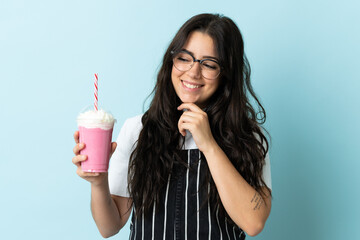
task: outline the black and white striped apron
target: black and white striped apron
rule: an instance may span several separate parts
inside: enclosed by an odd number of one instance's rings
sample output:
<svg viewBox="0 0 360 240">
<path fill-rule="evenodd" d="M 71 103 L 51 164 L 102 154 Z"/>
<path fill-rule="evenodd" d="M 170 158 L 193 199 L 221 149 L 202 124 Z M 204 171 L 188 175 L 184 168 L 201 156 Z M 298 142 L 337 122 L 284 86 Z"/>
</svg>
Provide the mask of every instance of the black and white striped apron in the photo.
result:
<svg viewBox="0 0 360 240">
<path fill-rule="evenodd" d="M 143 215 L 136 220 L 133 212 L 130 227 L 130 240 L 212 240 L 241 240 L 245 239 L 245 234 L 243 230 L 227 221 L 225 217 L 221 218 L 218 211 L 212 211 L 212 204 L 208 201 L 203 202 L 209 190 L 209 184 L 206 188 L 200 184 L 205 177 L 205 171 L 208 171 L 204 155 L 197 149 L 181 150 L 181 157 L 188 162 L 190 169 L 184 167 L 173 169 L 172 173 L 168 180 L 168 182 L 161 195 L 161 200 L 158 206 L 153 206 L 153 214 L 145 217 Z"/>
</svg>

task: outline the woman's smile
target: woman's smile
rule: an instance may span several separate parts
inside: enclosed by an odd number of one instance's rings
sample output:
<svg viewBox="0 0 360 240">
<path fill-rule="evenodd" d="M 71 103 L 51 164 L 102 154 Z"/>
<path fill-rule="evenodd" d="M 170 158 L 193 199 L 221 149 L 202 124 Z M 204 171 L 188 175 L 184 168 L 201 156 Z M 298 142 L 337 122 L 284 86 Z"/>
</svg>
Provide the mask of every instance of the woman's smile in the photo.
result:
<svg viewBox="0 0 360 240">
<path fill-rule="evenodd" d="M 195 91 L 200 90 L 200 88 L 204 86 L 204 85 L 192 83 L 187 81 L 181 80 L 183 86 L 186 90 L 191 91 Z"/>
</svg>

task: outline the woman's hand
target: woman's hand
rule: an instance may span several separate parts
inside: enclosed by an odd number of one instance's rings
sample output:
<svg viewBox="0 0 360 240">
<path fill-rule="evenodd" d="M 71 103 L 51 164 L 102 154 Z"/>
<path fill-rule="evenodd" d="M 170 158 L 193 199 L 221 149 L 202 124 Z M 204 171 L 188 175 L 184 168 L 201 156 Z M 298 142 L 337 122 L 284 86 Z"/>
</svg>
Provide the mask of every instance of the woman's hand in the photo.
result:
<svg viewBox="0 0 360 240">
<path fill-rule="evenodd" d="M 186 134 L 186 130 L 190 131 L 196 144 L 200 151 L 204 152 L 216 144 L 216 142 L 212 134 L 209 123 L 207 114 L 194 103 L 183 103 L 176 109 L 181 110 L 186 109 L 181 116 L 178 122 L 178 127 L 180 132 L 184 137 Z"/>
<path fill-rule="evenodd" d="M 81 168 L 81 162 L 86 160 L 87 159 L 87 155 L 80 155 L 80 150 L 81 150 L 85 147 L 85 143 L 79 143 L 79 131 L 74 132 L 74 139 L 76 144 L 74 148 L 73 147 L 73 151 L 75 155 L 72 159 L 72 161 L 77 167 L 76 173 L 82 178 L 88 181 L 92 184 L 99 185 L 104 182 L 107 178 L 107 172 L 101 173 L 84 172 Z M 116 142 L 112 142 L 111 147 L 111 151 L 110 158 L 111 156 L 115 150 L 117 145 Z"/>
</svg>

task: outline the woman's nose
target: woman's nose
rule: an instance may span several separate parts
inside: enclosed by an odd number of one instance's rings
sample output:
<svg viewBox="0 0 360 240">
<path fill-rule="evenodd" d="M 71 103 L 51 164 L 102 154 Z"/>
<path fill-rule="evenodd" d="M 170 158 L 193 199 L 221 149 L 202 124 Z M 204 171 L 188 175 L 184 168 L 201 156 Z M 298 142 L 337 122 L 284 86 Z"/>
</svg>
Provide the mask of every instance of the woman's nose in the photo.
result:
<svg viewBox="0 0 360 240">
<path fill-rule="evenodd" d="M 188 76 L 189 76 L 194 79 L 200 79 L 201 77 L 201 66 L 199 62 L 194 62 L 192 67 L 187 72 Z"/>
</svg>

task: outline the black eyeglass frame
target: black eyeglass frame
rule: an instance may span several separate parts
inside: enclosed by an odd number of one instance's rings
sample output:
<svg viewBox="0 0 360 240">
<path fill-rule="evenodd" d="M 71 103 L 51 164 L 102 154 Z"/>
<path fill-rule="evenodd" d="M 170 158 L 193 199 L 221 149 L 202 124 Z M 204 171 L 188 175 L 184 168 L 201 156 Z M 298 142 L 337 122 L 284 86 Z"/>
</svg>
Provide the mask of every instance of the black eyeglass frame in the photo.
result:
<svg viewBox="0 0 360 240">
<path fill-rule="evenodd" d="M 188 54 L 192 57 L 193 61 L 193 62 L 190 68 L 187 70 L 185 71 L 189 71 L 193 66 L 195 62 L 199 62 L 202 67 L 203 65 L 201 64 L 205 61 L 211 61 L 219 65 L 219 72 L 217 76 L 211 79 L 209 78 L 207 78 L 202 75 L 205 78 L 211 80 L 216 79 L 220 75 L 222 68 L 222 67 L 219 62 L 213 59 L 209 58 L 201 59 L 197 59 L 188 51 L 184 49 L 176 53 L 173 51 L 171 51 L 171 53 L 173 56 L 173 63 L 175 57 L 178 54 L 183 52 Z M 174 65 L 179 71 L 186 72 L 177 68 L 174 63 Z"/>
</svg>

